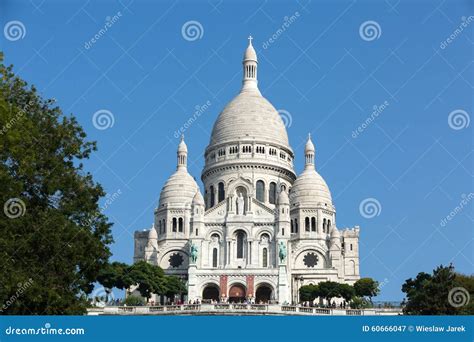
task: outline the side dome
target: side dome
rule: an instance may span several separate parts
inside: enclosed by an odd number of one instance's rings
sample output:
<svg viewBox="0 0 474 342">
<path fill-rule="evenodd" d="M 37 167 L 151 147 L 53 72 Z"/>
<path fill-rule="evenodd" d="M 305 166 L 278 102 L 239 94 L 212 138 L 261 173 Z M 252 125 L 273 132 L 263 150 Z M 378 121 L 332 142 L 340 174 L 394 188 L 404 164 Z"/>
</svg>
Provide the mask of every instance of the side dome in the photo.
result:
<svg viewBox="0 0 474 342">
<path fill-rule="evenodd" d="M 312 205 L 314 206 L 320 203 L 332 206 L 332 198 L 328 187 L 324 179 L 313 169 L 305 169 L 302 174 L 297 177 L 291 189 L 291 200 L 292 204 L 298 203 L 301 205 Z"/>
<path fill-rule="evenodd" d="M 187 203 L 191 204 L 198 188 L 197 184 L 193 177 L 185 170 L 177 170 L 166 182 L 161 191 L 159 203 L 159 207 L 161 207 L 165 204 L 178 204 L 182 205 Z"/>
<path fill-rule="evenodd" d="M 269 142 L 289 148 L 289 141 L 285 125 L 280 115 L 270 102 L 266 99 L 257 91 L 242 91 L 229 103 L 219 115 L 213 127 L 211 136 L 210 145 L 215 145 L 233 141 L 237 141 L 244 139 L 254 138 L 258 140 Z"/>
<path fill-rule="evenodd" d="M 205 206 L 205 202 L 203 197 L 199 189 L 198 189 L 195 194 L 193 198 L 193 205 L 198 205 Z"/>
<path fill-rule="evenodd" d="M 291 189 L 291 203 L 306 206 L 316 206 L 321 203 L 332 208 L 332 198 L 328 187 L 325 181 L 315 169 L 314 162 L 315 149 L 309 134 L 308 136 L 308 140 L 305 147 L 305 169 L 296 179 Z"/>
<path fill-rule="evenodd" d="M 289 198 L 285 190 L 281 190 L 283 191 L 280 191 L 278 199 L 278 204 L 281 205 L 289 205 L 290 203 Z"/>
<path fill-rule="evenodd" d="M 177 157 L 177 171 L 169 177 L 161 190 L 158 209 L 167 204 L 174 204 L 182 206 L 187 204 L 191 204 L 198 188 L 197 184 L 193 177 L 187 172 L 187 148 L 183 136 L 178 146 Z"/>
<path fill-rule="evenodd" d="M 157 239 L 158 237 L 157 232 L 154 226 L 152 226 L 149 232 L 148 238 L 151 239 Z"/>
</svg>

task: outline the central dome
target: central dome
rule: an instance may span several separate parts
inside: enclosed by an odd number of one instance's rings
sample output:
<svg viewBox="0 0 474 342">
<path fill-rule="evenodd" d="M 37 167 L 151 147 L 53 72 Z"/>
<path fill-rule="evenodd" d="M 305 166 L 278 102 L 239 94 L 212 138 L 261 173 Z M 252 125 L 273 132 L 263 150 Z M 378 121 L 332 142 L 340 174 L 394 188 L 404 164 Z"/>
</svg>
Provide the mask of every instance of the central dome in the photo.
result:
<svg viewBox="0 0 474 342">
<path fill-rule="evenodd" d="M 214 125 L 210 141 L 210 145 L 216 145 L 245 140 L 254 140 L 279 146 L 291 151 L 285 125 L 279 113 L 268 100 L 263 97 L 258 88 L 257 72 L 258 62 L 256 52 L 251 43 L 252 37 L 249 37 L 249 44 L 244 53 L 243 60 L 243 79 L 242 88 L 240 92 L 224 109 L 218 117 Z"/>
<path fill-rule="evenodd" d="M 252 90 L 244 90 L 229 103 L 219 115 L 213 127 L 210 144 L 213 145 L 250 138 L 272 143 L 287 147 L 289 147 L 288 135 L 283 121 L 279 114 L 269 101 L 262 96 L 258 90 Z"/>
</svg>

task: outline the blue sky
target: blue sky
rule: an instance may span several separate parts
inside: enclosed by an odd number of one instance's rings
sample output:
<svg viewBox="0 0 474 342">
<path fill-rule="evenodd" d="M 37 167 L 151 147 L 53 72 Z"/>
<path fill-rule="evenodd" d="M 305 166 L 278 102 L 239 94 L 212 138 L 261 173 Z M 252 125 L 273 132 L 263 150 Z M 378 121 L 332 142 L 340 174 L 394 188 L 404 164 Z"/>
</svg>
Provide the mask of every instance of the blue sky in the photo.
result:
<svg viewBox="0 0 474 342">
<path fill-rule="evenodd" d="M 54 98 L 66 114 L 75 114 L 90 138 L 98 142 L 99 151 L 85 164 L 110 195 L 120 193 L 104 211 L 114 223 L 113 259 L 131 263 L 133 255 L 133 231 L 151 227 L 162 184 L 175 169 L 176 132 L 194 114 L 196 106 L 210 105 L 185 131 L 189 152 L 190 171 L 199 181 L 204 153 L 216 115 L 240 90 L 242 55 L 250 33 L 259 57 L 259 84 L 262 92 L 282 114 L 287 123 L 290 142 L 296 154 L 295 166 L 298 173 L 302 171 L 304 142 L 308 132 L 312 133 L 316 148 L 316 166 L 330 187 L 337 210 L 338 228 L 361 225 L 361 274 L 383 282 L 380 300 L 402 299 L 401 284 L 421 271 L 431 271 L 436 265 L 453 263 L 460 272 L 471 273 L 473 269 L 473 203 L 472 199 L 473 127 L 473 49 L 474 5 L 468 1 L 283 1 L 271 2 L 243 1 L 183 1 L 155 3 L 151 1 L 67 1 L 7 1 L 0 3 L 0 24 L 4 28 L 0 47 L 8 64 L 14 64 L 16 73 L 39 89 L 44 98 Z M 106 129 L 97 129 L 93 122 L 94 112 L 109 111 L 114 124 Z M 376 205 L 375 217 L 359 207 L 367 198 Z M 190 21 L 197 21 L 197 35 L 182 29 Z M 452 211 L 457 213 L 442 222 Z M 107 25 L 105 34 L 98 33 Z"/>
</svg>

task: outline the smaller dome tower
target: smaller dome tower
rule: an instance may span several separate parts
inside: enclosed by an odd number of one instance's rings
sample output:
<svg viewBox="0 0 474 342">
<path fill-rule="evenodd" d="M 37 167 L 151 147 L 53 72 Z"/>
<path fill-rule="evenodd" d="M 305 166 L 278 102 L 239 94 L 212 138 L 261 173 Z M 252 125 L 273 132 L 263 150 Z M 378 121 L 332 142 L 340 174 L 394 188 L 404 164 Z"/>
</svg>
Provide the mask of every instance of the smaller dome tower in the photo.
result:
<svg viewBox="0 0 474 342">
<path fill-rule="evenodd" d="M 290 192 L 292 232 L 299 238 L 320 239 L 324 239 L 328 238 L 331 231 L 331 226 L 335 224 L 335 209 L 333 205 L 330 191 L 326 183 L 319 173 L 315 170 L 315 147 L 309 134 L 305 147 L 305 166 L 303 171 L 296 179 Z"/>
</svg>

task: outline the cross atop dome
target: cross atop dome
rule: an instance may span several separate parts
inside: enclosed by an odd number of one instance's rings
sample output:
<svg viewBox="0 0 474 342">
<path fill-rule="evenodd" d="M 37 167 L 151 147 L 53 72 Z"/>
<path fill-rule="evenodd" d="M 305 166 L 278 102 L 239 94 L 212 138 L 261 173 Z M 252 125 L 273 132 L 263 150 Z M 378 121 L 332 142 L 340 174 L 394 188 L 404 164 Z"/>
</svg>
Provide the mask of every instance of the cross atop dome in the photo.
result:
<svg viewBox="0 0 474 342">
<path fill-rule="evenodd" d="M 248 38 L 249 42 L 249 45 L 252 45 L 252 42 L 253 38 L 250 34 Z"/>
</svg>

